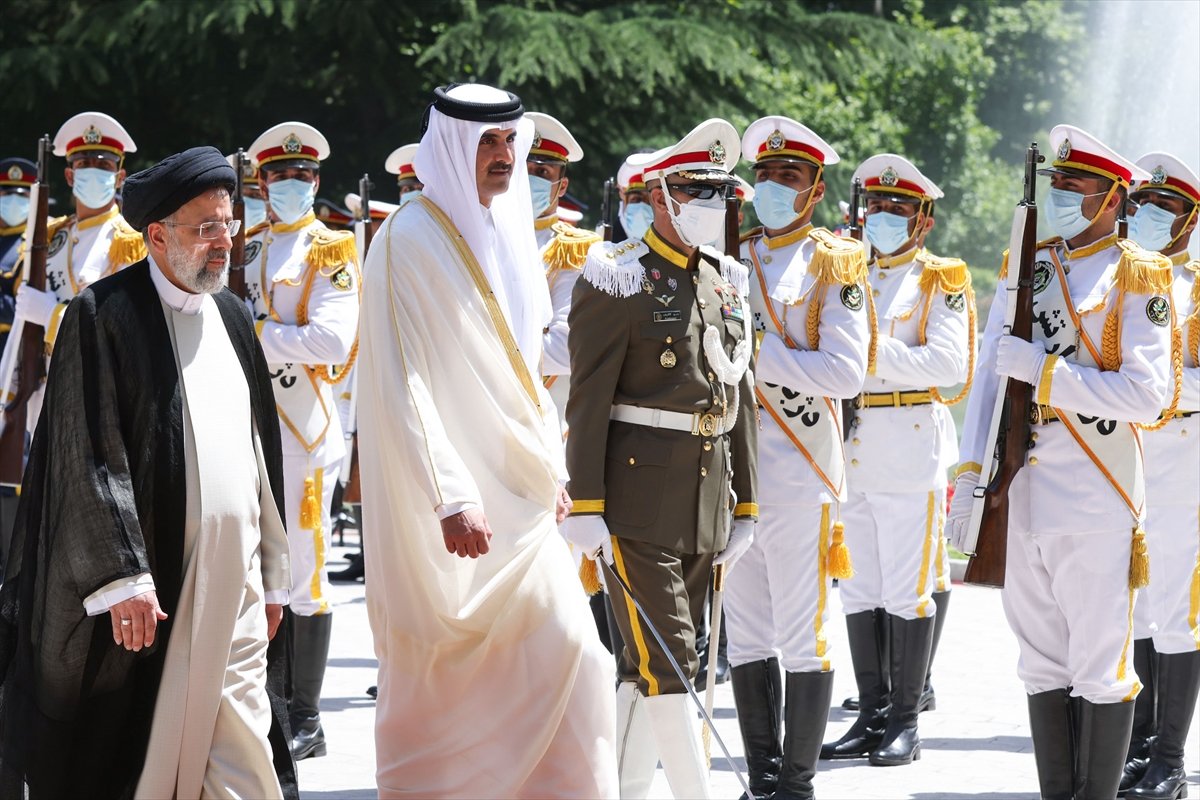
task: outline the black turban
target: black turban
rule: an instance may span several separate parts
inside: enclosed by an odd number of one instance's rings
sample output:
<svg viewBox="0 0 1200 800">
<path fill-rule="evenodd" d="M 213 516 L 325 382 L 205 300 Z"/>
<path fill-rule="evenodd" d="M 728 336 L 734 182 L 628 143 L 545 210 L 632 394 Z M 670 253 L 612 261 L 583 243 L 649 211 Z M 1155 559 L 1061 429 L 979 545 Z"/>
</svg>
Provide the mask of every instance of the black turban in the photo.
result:
<svg viewBox="0 0 1200 800">
<path fill-rule="evenodd" d="M 172 155 L 153 166 L 128 177 L 122 188 L 122 212 L 126 221 L 137 231 L 144 231 L 150 223 L 162 220 L 199 195 L 214 188 L 225 187 L 232 196 L 236 186 L 236 172 L 219 150 L 210 146 L 200 146 Z"/>
</svg>

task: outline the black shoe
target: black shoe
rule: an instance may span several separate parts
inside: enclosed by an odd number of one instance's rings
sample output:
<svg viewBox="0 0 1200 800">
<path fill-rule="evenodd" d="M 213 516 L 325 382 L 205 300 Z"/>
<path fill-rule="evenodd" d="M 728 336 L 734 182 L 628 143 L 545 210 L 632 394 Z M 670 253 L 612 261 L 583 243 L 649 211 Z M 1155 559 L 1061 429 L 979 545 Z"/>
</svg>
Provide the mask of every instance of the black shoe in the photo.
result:
<svg viewBox="0 0 1200 800">
<path fill-rule="evenodd" d="M 373 699 L 377 699 L 378 691 L 377 685 L 372 685 L 366 690 L 366 694 Z"/>
<path fill-rule="evenodd" d="M 858 718 L 847 732 L 838 740 L 822 745 L 819 757 L 823 760 L 865 758 L 881 744 L 886 726 L 890 697 L 890 675 L 888 662 L 886 633 L 877 620 L 877 615 L 885 613 L 880 609 L 846 615 L 849 648 L 859 693 L 860 706 Z"/>
<path fill-rule="evenodd" d="M 926 618 L 908 620 L 892 615 L 890 620 L 891 628 L 891 701 L 887 727 L 879 747 L 870 754 L 869 761 L 873 766 L 897 766 L 909 764 L 921 757 L 921 744 L 917 729 L 918 707 L 928 671 L 928 662 L 934 631 L 934 619 Z"/>
<path fill-rule="evenodd" d="M 325 739 L 319 716 L 309 718 L 292 720 L 293 736 L 291 747 L 292 756 L 297 761 L 312 757 L 320 757 L 325 756 L 327 751 Z"/>
<path fill-rule="evenodd" d="M 858 696 L 852 696 L 844 699 L 841 704 L 842 708 L 847 710 L 856 711 L 860 710 L 860 704 Z"/>
<path fill-rule="evenodd" d="M 363 553 L 359 552 L 350 555 L 346 558 L 350 565 L 345 569 L 335 573 L 329 573 L 328 578 L 333 582 L 357 582 L 365 578 L 365 566 Z"/>
<path fill-rule="evenodd" d="M 922 713 L 926 711 L 936 710 L 936 694 L 932 686 L 927 680 L 922 692 L 921 697 L 918 703 L 918 713 Z"/>
</svg>

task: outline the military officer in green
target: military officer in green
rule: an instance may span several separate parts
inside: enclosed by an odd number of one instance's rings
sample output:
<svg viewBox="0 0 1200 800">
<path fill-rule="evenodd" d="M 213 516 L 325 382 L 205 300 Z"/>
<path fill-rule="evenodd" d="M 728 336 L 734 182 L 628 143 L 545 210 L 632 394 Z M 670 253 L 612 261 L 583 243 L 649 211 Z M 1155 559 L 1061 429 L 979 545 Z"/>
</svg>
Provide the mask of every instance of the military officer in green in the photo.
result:
<svg viewBox="0 0 1200 800">
<path fill-rule="evenodd" d="M 685 687 L 615 576 L 629 586 L 690 681 L 698 672 L 695 637 L 713 564 L 732 564 L 752 540 L 757 511 L 755 496 L 757 436 L 752 376 L 748 368 L 752 350 L 746 267 L 708 247 L 724 233 L 724 192 L 735 183 L 730 172 L 741 154 L 738 134 L 728 122 L 714 119 L 701 124 L 674 146 L 637 157 L 649 190 L 655 219 L 641 240 L 593 245 L 571 298 L 569 350 L 572 380 L 567 409 L 567 463 L 574 508 L 561 531 L 583 554 L 603 554 L 605 578 L 625 643 L 617 699 L 618 755 L 622 797 L 644 797 L 660 758 L 675 797 L 709 797 L 709 789 L 696 716 Z"/>
</svg>

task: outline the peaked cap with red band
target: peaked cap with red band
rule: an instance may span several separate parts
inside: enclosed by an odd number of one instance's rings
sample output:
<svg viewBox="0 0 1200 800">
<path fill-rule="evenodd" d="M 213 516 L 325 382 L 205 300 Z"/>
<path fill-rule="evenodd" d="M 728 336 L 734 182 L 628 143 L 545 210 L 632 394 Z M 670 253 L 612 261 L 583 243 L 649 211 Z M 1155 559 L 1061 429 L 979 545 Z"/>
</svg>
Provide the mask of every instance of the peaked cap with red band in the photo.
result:
<svg viewBox="0 0 1200 800">
<path fill-rule="evenodd" d="M 1150 177 L 1136 185 L 1133 194 L 1154 193 L 1170 196 L 1180 196 L 1193 204 L 1200 204 L 1200 180 L 1195 172 L 1181 160 L 1171 154 L 1163 152 L 1152 152 L 1144 155 L 1136 161 L 1136 165 L 1146 171 Z"/>
<path fill-rule="evenodd" d="M 620 167 L 617 174 L 617 180 L 619 187 L 625 191 L 646 191 L 646 184 L 640 166 L 634 167 L 627 159 Z"/>
<path fill-rule="evenodd" d="M 550 115 L 537 112 L 526 112 L 525 117 L 534 122 L 535 132 L 528 160 L 538 162 L 563 163 L 572 163 L 580 161 L 584 154 L 582 148 L 563 124 Z"/>
<path fill-rule="evenodd" d="M 869 157 L 858 166 L 852 177 L 860 179 L 866 192 L 882 195 L 899 202 L 923 202 L 937 200 L 944 196 L 942 190 L 931 180 L 922 174 L 914 164 L 902 156 L 889 153 L 884 153 Z"/>
<path fill-rule="evenodd" d="M 389 155 L 385 162 L 385 171 L 397 175 L 397 181 L 418 180 L 413 163 L 418 147 L 418 143 L 411 143 L 398 148 Z"/>
<path fill-rule="evenodd" d="M 14 187 L 18 189 L 29 189 L 37 180 L 37 166 L 30 160 L 17 157 L 11 157 L 0 160 L 0 187 Z"/>
<path fill-rule="evenodd" d="M 1147 180 L 1150 176 L 1146 171 L 1119 154 L 1089 133 L 1071 125 L 1059 124 L 1050 131 L 1050 141 L 1053 154 L 1052 166 L 1039 170 L 1039 175 L 1056 173 L 1088 177 L 1100 177 L 1115 181 L 1126 187 L 1135 181 Z"/>
<path fill-rule="evenodd" d="M 748 127 L 741 140 L 743 156 L 757 165 L 777 161 L 814 164 L 819 167 L 838 163 L 841 159 L 832 146 L 805 125 L 789 118 L 781 116 L 769 116 L 758 119 Z"/>
<path fill-rule="evenodd" d="M 626 162 L 635 169 L 640 168 L 646 182 L 675 174 L 692 180 L 734 183 L 732 172 L 740 157 L 741 151 L 740 140 L 734 127 L 728 122 L 722 119 L 713 118 L 699 124 L 675 145 L 648 154 L 636 154 L 629 157 Z"/>
<path fill-rule="evenodd" d="M 250 147 L 249 153 L 255 167 L 259 170 L 295 166 L 319 168 L 319 162 L 327 158 L 330 153 L 329 145 L 325 137 L 313 127 L 301 122 L 291 121 L 278 124 L 261 134 Z"/>
<path fill-rule="evenodd" d="M 123 159 L 126 152 L 134 152 L 138 149 L 132 138 L 119 122 L 109 115 L 99 112 L 85 112 L 73 116 L 62 125 L 53 140 L 55 155 L 70 158 L 76 154 L 86 152 L 118 160 Z"/>
</svg>

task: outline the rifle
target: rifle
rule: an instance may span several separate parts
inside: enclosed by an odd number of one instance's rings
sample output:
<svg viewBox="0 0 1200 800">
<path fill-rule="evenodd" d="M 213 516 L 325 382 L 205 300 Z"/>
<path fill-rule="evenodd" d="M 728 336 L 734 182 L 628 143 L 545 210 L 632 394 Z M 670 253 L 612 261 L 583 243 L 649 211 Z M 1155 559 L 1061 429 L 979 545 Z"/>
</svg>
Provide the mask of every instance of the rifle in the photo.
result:
<svg viewBox="0 0 1200 800">
<path fill-rule="evenodd" d="M 864 232 L 860 214 L 863 202 L 863 184 L 861 178 L 857 177 L 853 179 L 849 213 L 848 230 L 849 236 L 859 242 L 864 242 Z M 840 400 L 843 440 L 848 442 L 857 417 L 857 398 L 844 398 Z M 870 293 L 870 285 L 864 287 L 864 292 Z M 870 297 L 866 296 L 866 301 L 871 302 Z"/>
<path fill-rule="evenodd" d="M 45 371 L 44 326 L 25 324 L 19 319 L 13 326 L 1 371 L 3 381 L 0 396 L 7 400 L 14 377 L 16 389 L 11 402 L 5 405 L 3 430 L 0 434 L 0 484 L 7 486 L 20 486 L 24 467 L 25 441 L 28 401 L 42 381 Z M 38 180 L 31 190 L 30 216 L 27 225 L 28 246 L 24 255 L 23 283 L 33 289 L 45 291 L 48 243 L 49 160 L 52 150 L 51 139 L 45 134 L 38 144 Z M 12 362 L 14 352 L 16 363 L 15 376 Z"/>
<path fill-rule="evenodd" d="M 350 407 L 348 415 L 348 441 L 347 445 L 350 450 L 349 472 L 342 496 L 343 503 L 361 504 L 362 498 L 356 423 L 356 408 L 357 371 L 350 375 Z M 367 253 L 371 244 L 373 236 L 370 208 L 370 196 L 371 182 L 368 174 L 364 173 L 359 182 L 360 205 L 358 212 L 358 227 L 361 232 L 361 264 L 365 265 Z"/>
<path fill-rule="evenodd" d="M 613 240 L 616 223 L 617 207 L 620 202 L 614 203 L 613 199 L 616 192 L 616 181 L 610 177 L 604 183 L 601 207 L 601 228 L 600 232 L 604 241 L 609 243 Z"/>
<path fill-rule="evenodd" d="M 1001 376 L 987 440 L 994 447 L 989 484 L 976 487 L 964 550 L 970 558 L 964 579 L 967 583 L 997 587 L 1004 585 L 1009 512 L 1009 488 L 1018 471 L 1022 468 L 1030 441 L 1030 426 L 1033 386 L 1021 381 Z M 1025 162 L 1024 194 L 1014 213 L 1009 253 L 1010 263 L 1004 332 L 1028 340 L 1032 340 L 1033 304 L 1033 277 L 1037 235 L 1036 177 L 1037 165 L 1044 161 L 1035 141 L 1027 150 Z M 1011 260 L 1014 256 L 1018 259 L 1015 271 Z"/>
<path fill-rule="evenodd" d="M 232 203 L 233 218 L 240 223 L 237 235 L 233 237 L 233 244 L 230 257 L 228 288 L 244 301 L 248 297 L 245 276 L 245 204 L 243 195 L 245 171 L 248 165 L 248 160 L 242 148 L 238 148 L 235 158 L 235 191 Z"/>
<path fill-rule="evenodd" d="M 740 254 L 740 227 L 739 223 L 740 201 L 736 192 L 736 185 L 732 184 L 725 188 L 725 233 L 724 250 L 726 255 L 738 261 Z"/>
</svg>

